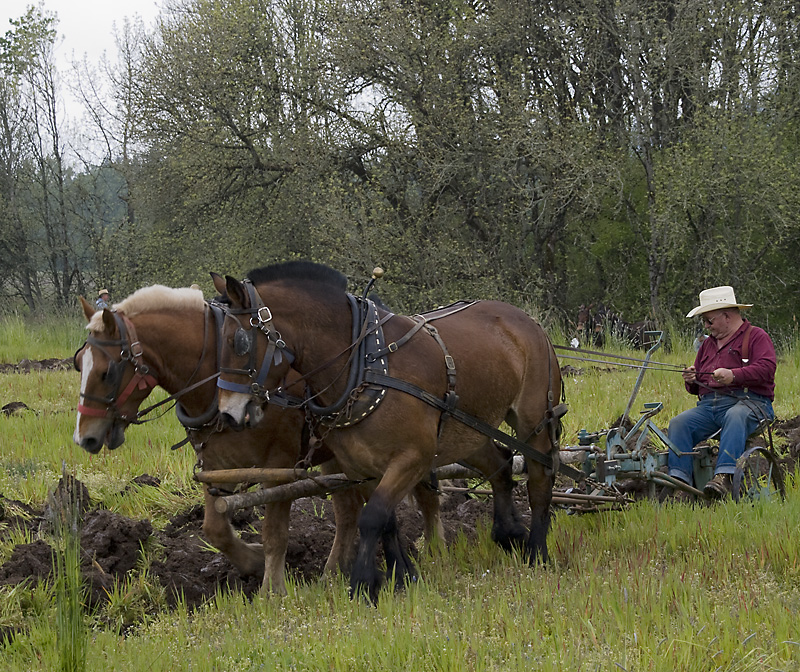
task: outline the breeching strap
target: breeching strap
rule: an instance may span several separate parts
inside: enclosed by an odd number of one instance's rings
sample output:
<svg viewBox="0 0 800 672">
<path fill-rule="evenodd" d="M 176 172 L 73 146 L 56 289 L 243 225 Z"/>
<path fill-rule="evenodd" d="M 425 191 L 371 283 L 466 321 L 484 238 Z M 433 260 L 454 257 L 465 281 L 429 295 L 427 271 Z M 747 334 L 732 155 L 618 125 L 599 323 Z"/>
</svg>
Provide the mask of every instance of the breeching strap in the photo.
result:
<svg viewBox="0 0 800 672">
<path fill-rule="evenodd" d="M 551 456 L 535 450 L 529 445 L 481 420 L 457 408 L 452 408 L 443 400 L 412 383 L 369 371 L 367 371 L 365 377 L 366 382 L 398 390 L 411 395 L 438 409 L 451 415 L 460 422 L 476 430 L 488 437 L 538 463 L 549 469 L 553 469 L 553 461 Z M 575 480 L 582 480 L 585 476 L 583 472 L 565 464 L 559 463 L 559 472 Z M 540 425 L 537 429 L 541 431 L 545 425 Z"/>
</svg>

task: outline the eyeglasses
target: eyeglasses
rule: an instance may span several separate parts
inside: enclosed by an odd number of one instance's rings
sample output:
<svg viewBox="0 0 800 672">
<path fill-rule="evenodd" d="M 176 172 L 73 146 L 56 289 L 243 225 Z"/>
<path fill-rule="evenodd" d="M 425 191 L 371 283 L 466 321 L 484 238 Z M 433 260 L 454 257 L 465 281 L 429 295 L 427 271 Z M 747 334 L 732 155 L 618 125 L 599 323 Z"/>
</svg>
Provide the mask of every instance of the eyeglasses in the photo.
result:
<svg viewBox="0 0 800 672">
<path fill-rule="evenodd" d="M 726 313 L 721 313 L 711 318 L 704 316 L 702 319 L 704 325 L 709 326 L 713 326 L 714 322 L 720 317 Z"/>
</svg>

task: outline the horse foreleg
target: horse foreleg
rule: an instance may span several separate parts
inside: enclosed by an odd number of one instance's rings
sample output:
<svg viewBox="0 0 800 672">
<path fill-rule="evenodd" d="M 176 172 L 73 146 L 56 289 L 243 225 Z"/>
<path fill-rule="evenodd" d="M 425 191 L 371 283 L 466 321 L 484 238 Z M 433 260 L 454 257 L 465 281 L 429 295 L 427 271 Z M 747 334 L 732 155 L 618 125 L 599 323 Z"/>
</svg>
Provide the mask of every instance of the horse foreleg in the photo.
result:
<svg viewBox="0 0 800 672">
<path fill-rule="evenodd" d="M 399 540 L 395 514 L 396 506 L 425 477 L 425 471 L 417 467 L 419 459 L 417 455 L 411 454 L 404 460 L 396 460 L 386 471 L 364 507 L 359 518 L 359 544 L 355 562 L 351 575 L 351 596 L 366 594 L 375 602 L 382 582 L 382 577 L 376 565 L 376 554 L 378 541 L 384 541 L 388 564 L 399 580 L 405 580 L 406 576 L 414 573 L 413 566 L 405 553 Z"/>
<path fill-rule="evenodd" d="M 288 546 L 290 513 L 292 501 L 269 503 L 265 505 L 262 527 L 263 553 L 262 559 L 264 570 L 264 576 L 262 586 L 262 591 L 282 595 L 286 595 L 285 574 L 285 559 Z"/>
<path fill-rule="evenodd" d="M 365 595 L 375 603 L 382 583 L 382 578 L 377 568 L 376 561 L 377 546 L 391 522 L 394 512 L 394 508 L 380 492 L 374 492 L 362 510 L 358 524 L 360 536 L 356 557 L 351 574 L 351 597 Z"/>
<path fill-rule="evenodd" d="M 414 566 L 401 541 L 397 521 L 396 511 L 392 513 L 382 534 L 382 539 L 387 568 L 387 576 L 394 576 L 396 587 L 402 587 L 407 582 L 416 578 L 417 574 Z"/>
<path fill-rule="evenodd" d="M 210 495 L 207 485 L 204 489 L 204 519 L 202 527 L 203 534 L 207 541 L 224 554 L 242 575 L 260 575 L 264 570 L 264 553 L 262 545 L 257 543 L 245 543 L 234 531 L 227 515 L 218 513 L 214 506 L 215 497 Z"/>
</svg>

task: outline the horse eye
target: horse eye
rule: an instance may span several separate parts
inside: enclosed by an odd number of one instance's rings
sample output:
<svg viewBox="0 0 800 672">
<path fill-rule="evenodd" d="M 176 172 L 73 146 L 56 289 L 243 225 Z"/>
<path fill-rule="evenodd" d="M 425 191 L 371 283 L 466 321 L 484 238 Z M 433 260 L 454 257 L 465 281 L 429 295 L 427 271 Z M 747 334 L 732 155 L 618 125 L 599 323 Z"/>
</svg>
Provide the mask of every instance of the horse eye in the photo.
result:
<svg viewBox="0 0 800 672">
<path fill-rule="evenodd" d="M 250 352 L 252 345 L 252 332 L 239 328 L 236 332 L 234 338 L 234 351 L 237 356 L 244 356 Z"/>
<path fill-rule="evenodd" d="M 110 362 L 105 373 L 102 374 L 102 380 L 111 387 L 118 384 L 122 375 L 122 367 L 121 363 Z"/>
</svg>

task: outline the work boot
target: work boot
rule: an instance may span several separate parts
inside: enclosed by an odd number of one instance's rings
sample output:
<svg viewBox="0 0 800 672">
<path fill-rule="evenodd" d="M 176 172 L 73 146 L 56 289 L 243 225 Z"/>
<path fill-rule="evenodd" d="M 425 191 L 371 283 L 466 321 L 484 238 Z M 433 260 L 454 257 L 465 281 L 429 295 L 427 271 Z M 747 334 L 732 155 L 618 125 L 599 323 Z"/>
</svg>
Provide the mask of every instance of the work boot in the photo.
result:
<svg viewBox="0 0 800 672">
<path fill-rule="evenodd" d="M 731 474 L 725 473 L 718 473 L 704 486 L 704 494 L 711 499 L 720 500 L 731 494 L 732 484 L 732 478 Z"/>
<path fill-rule="evenodd" d="M 679 489 L 676 488 L 672 496 L 672 501 L 678 503 L 691 504 L 695 502 L 695 495 L 685 490 Z"/>
</svg>

